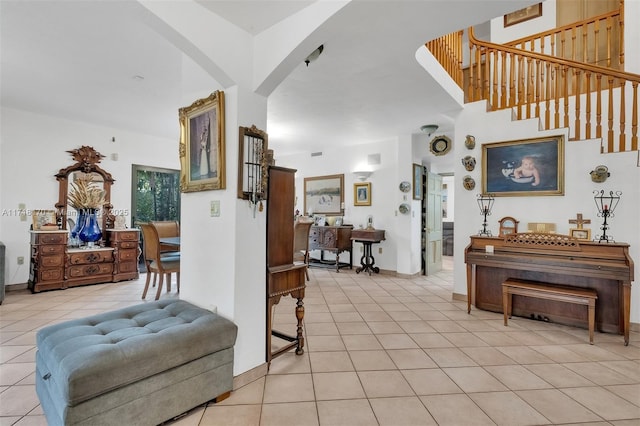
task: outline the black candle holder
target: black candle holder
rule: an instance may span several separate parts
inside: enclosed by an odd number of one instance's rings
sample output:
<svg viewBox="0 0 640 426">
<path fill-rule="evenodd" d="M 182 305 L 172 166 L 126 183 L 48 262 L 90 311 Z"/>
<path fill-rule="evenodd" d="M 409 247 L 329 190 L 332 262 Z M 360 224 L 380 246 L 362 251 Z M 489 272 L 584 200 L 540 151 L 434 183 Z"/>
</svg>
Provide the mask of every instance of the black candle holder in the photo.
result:
<svg viewBox="0 0 640 426">
<path fill-rule="evenodd" d="M 603 218 L 603 223 L 600 228 L 603 234 L 594 238 L 600 242 L 614 242 L 614 239 L 610 235 L 606 235 L 609 228 L 607 221 L 608 218 L 615 217 L 614 212 L 620 200 L 621 191 L 609 191 L 608 195 L 604 190 L 594 191 L 594 200 L 598 211 L 597 216 Z"/>
<path fill-rule="evenodd" d="M 477 198 L 477 202 L 480 210 L 480 214 L 484 216 L 483 226 L 482 230 L 479 231 L 478 235 L 492 236 L 491 232 L 487 228 L 487 216 L 491 215 L 491 210 L 495 199 L 492 194 L 478 194 Z"/>
</svg>

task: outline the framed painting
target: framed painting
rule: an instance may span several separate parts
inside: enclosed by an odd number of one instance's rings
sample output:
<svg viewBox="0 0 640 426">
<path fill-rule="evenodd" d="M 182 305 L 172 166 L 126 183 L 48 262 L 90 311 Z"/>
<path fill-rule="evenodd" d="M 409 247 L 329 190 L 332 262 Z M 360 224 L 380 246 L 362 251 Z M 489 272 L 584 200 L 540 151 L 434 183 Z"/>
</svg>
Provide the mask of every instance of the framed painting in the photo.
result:
<svg viewBox="0 0 640 426">
<path fill-rule="evenodd" d="M 224 92 L 216 91 L 206 98 L 195 101 L 191 106 L 179 108 L 180 136 L 179 152 L 181 165 L 181 175 L 180 186 L 182 192 L 190 192 L 221 189 L 225 189 L 225 131 Z"/>
<path fill-rule="evenodd" d="M 591 238 L 591 230 L 586 228 L 570 228 L 570 236 L 577 239 L 582 240 L 590 240 Z"/>
<path fill-rule="evenodd" d="M 364 182 L 362 183 L 354 183 L 354 206 L 371 206 L 371 182 Z"/>
<path fill-rule="evenodd" d="M 504 27 L 507 27 L 513 25 L 536 18 L 542 16 L 542 2 L 534 5 L 521 9 L 515 11 L 511 13 L 504 15 Z"/>
<path fill-rule="evenodd" d="M 418 164 L 413 163 L 413 200 L 423 200 L 423 166 Z"/>
<path fill-rule="evenodd" d="M 56 220 L 56 214 L 54 210 L 32 210 L 32 216 L 33 224 L 32 229 L 36 231 L 43 230 L 57 230 L 58 228 Z"/>
<path fill-rule="evenodd" d="M 330 215 L 342 215 L 344 206 L 344 174 L 332 175 L 304 178 L 304 211 L 309 215 L 315 215 L 319 214 Z"/>
<path fill-rule="evenodd" d="M 541 138 L 484 144 L 482 148 L 483 152 L 482 163 L 482 190 L 485 194 L 489 193 L 495 196 L 537 196 L 564 195 L 564 135 Z"/>
</svg>

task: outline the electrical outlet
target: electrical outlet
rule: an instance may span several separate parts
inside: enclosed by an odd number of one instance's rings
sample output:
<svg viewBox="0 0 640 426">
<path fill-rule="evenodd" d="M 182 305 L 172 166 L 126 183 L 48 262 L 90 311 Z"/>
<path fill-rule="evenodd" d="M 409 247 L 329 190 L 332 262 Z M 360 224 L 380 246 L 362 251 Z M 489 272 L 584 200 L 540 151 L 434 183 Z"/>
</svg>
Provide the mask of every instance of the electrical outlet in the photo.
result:
<svg viewBox="0 0 640 426">
<path fill-rule="evenodd" d="M 24 263 L 24 258 L 23 256 L 19 256 L 18 258 L 17 256 L 17 264 L 19 265 L 23 265 Z"/>
<path fill-rule="evenodd" d="M 379 247 L 378 249 L 378 253 L 381 254 L 382 254 L 383 250 L 382 247 Z"/>
</svg>

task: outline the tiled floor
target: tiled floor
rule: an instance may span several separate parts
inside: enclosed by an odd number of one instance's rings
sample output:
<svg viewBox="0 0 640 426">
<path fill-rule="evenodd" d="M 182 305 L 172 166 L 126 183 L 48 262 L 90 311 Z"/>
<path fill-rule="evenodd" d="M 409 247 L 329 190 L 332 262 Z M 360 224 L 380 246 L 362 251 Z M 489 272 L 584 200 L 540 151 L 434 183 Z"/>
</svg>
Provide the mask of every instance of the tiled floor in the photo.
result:
<svg viewBox="0 0 640 426">
<path fill-rule="evenodd" d="M 289 352 L 273 361 L 268 375 L 233 392 L 231 397 L 221 403 L 195 409 L 170 424 L 182 426 L 201 425 L 494 425 L 582 424 L 603 425 L 640 425 L 640 334 L 632 333 L 630 346 L 624 347 L 622 336 L 596 333 L 594 346 L 588 344 L 588 330 L 514 317 L 505 328 L 500 314 L 474 310 L 467 316 L 465 303 L 452 301 L 451 259 L 447 257 L 448 268 L 434 276 L 402 279 L 386 275 L 356 275 L 353 271 L 312 269 L 305 300 L 306 351 L 301 357 Z M 143 281 L 134 282 L 90 286 L 34 295 L 26 292 L 10 292 L 0 309 L 0 425 L 46 425 L 34 388 L 34 332 L 44 325 L 139 303 Z M 293 299 L 286 297 L 276 307 L 274 318 L 279 330 L 294 330 Z M 178 297 L 173 292 L 162 297 Z"/>
</svg>

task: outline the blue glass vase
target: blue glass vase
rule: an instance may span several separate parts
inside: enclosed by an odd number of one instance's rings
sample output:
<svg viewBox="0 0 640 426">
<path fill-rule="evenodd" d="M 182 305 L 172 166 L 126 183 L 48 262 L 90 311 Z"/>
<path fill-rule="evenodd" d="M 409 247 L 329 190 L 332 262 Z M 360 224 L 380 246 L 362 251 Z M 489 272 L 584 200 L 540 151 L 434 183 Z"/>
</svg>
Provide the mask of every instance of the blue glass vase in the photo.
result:
<svg viewBox="0 0 640 426">
<path fill-rule="evenodd" d="M 98 224 L 97 213 L 97 209 L 87 209 L 85 215 L 83 225 L 78 235 L 81 241 L 86 242 L 88 247 L 93 247 L 95 242 L 99 241 L 102 237 L 102 233 Z"/>
<path fill-rule="evenodd" d="M 76 220 L 75 224 L 73 228 L 70 232 L 72 238 L 74 239 L 78 238 L 78 236 L 81 230 L 85 223 L 88 209 L 80 209 L 78 210 L 77 211 Z"/>
</svg>

